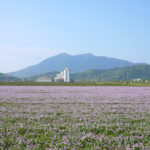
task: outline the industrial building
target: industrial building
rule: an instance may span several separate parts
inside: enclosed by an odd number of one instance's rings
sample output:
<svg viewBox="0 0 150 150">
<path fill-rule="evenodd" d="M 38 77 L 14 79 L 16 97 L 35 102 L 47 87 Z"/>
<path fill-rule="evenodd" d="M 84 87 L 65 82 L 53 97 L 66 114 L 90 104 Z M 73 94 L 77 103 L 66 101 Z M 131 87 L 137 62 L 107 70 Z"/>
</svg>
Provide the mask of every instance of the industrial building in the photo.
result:
<svg viewBox="0 0 150 150">
<path fill-rule="evenodd" d="M 68 67 L 66 67 L 64 71 L 59 73 L 59 75 L 58 73 L 54 79 L 55 82 L 70 82 L 70 71 Z"/>
<path fill-rule="evenodd" d="M 35 81 L 36 82 L 52 82 L 52 79 L 50 77 L 44 76 L 39 76 L 41 77 L 37 77 Z"/>
<path fill-rule="evenodd" d="M 70 82 L 70 71 L 68 67 L 66 67 L 65 70 L 57 74 L 56 73 L 56 77 L 52 78 L 45 76 L 40 76 L 35 79 L 35 82 Z"/>
</svg>

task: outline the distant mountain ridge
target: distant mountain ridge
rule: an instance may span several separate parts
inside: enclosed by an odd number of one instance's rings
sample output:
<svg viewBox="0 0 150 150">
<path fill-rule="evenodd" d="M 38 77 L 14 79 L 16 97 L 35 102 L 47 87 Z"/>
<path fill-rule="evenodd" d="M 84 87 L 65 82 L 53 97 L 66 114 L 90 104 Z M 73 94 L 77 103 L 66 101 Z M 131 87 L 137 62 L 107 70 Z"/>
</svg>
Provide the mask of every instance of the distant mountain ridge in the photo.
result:
<svg viewBox="0 0 150 150">
<path fill-rule="evenodd" d="M 136 79 L 146 80 L 150 80 L 150 65 L 144 64 L 137 64 L 139 65 L 135 65 L 126 67 L 112 69 L 104 70 L 89 70 L 82 72 L 72 73 L 70 74 L 71 78 L 71 81 L 80 82 L 86 82 L 97 81 L 99 82 L 103 80 L 106 81 L 126 81 Z M 40 76 L 45 76 L 54 78 L 58 72 L 47 72 L 49 73 L 45 73 L 38 76 L 35 76 L 27 78 L 27 80 L 30 80 L 35 81 L 36 78 Z"/>
<path fill-rule="evenodd" d="M 122 80 L 126 81 L 129 80 L 138 79 L 138 78 L 142 80 L 150 80 L 150 65 L 144 64 L 138 64 L 140 65 L 136 65 L 125 67 L 112 69 L 106 70 L 89 70 L 84 72 L 74 73 L 71 76 L 72 79 L 79 82 L 82 81 L 86 82 L 89 81 L 103 81 L 101 80 L 108 81 L 118 81 Z"/>
<path fill-rule="evenodd" d="M 91 69 L 96 69 L 100 70 L 116 68 L 122 67 L 129 66 L 133 65 L 134 63 L 124 60 L 117 59 L 113 58 L 110 58 L 102 56 L 95 56 L 91 54 L 87 53 L 89 54 L 74 55 L 76 56 L 69 55 L 65 53 L 63 53 L 49 58 L 44 60 L 38 64 L 34 65 L 18 71 L 10 73 L 10 75 L 18 77 L 27 77 L 34 76 L 45 73 L 55 71 L 60 71 L 64 70 L 65 67 L 69 67 L 70 68 L 72 72 L 82 72 Z"/>
<path fill-rule="evenodd" d="M 16 77 L 12 77 L 12 76 L 6 74 L 0 73 L 0 80 L 1 82 L 6 81 L 10 81 L 14 80 L 13 81 L 18 79 Z"/>
</svg>

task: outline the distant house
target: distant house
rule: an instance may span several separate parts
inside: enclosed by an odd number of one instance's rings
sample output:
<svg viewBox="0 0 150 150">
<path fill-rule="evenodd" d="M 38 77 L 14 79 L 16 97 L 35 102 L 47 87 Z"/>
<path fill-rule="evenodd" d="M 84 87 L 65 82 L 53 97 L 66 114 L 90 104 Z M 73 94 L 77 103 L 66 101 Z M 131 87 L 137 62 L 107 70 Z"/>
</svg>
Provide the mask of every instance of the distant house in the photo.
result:
<svg viewBox="0 0 150 150">
<path fill-rule="evenodd" d="M 54 79 L 55 82 L 59 82 L 64 81 L 64 72 L 60 72 L 59 75 L 58 73 Z"/>
<path fill-rule="evenodd" d="M 55 82 L 70 82 L 70 71 L 68 67 L 66 67 L 64 71 L 59 73 L 59 75 L 58 73 L 54 79 Z"/>
<path fill-rule="evenodd" d="M 141 82 L 143 80 L 139 78 L 135 78 L 137 79 L 133 79 L 133 82 Z"/>
<path fill-rule="evenodd" d="M 52 82 L 52 79 L 50 77 L 44 76 L 39 76 L 41 77 L 37 77 L 35 81 L 36 82 Z"/>
</svg>

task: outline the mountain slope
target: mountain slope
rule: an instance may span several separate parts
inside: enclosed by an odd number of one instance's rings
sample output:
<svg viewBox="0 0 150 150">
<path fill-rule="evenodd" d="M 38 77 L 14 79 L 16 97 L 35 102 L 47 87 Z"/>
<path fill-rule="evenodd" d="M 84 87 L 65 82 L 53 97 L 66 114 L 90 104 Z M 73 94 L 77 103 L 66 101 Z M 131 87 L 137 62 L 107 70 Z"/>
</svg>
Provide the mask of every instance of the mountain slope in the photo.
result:
<svg viewBox="0 0 150 150">
<path fill-rule="evenodd" d="M 150 80 L 150 65 L 142 64 L 138 64 L 140 65 L 135 65 L 127 67 L 118 68 L 106 70 L 88 70 L 83 72 L 73 73 L 70 74 L 71 80 L 72 81 L 79 82 L 84 81 L 82 82 L 99 81 L 103 81 L 101 80 L 108 81 L 114 81 L 125 80 L 123 81 L 131 80 L 139 78 L 145 80 Z M 48 72 L 50 73 L 45 73 L 38 76 L 29 77 L 24 80 L 30 80 L 35 81 L 36 78 L 40 76 L 45 76 L 54 78 L 58 72 Z"/>
<path fill-rule="evenodd" d="M 38 75 L 24 78 L 25 81 L 33 81 L 33 83 L 36 79 L 37 78 L 43 76 L 50 77 L 48 78 L 53 78 L 57 75 L 56 74 L 60 73 L 56 71 L 53 72 L 44 73 L 39 75 Z"/>
<path fill-rule="evenodd" d="M 14 80 L 12 81 L 17 80 L 17 78 L 10 76 L 6 74 L 0 73 L 0 82 L 7 81 L 11 81 Z"/>
<path fill-rule="evenodd" d="M 91 54 L 85 54 L 72 56 L 64 53 L 53 57 L 51 57 L 49 58 L 36 65 L 20 70 L 19 71 L 10 73 L 10 75 L 12 75 L 18 77 L 24 77 L 35 76 L 43 73 L 55 71 L 60 71 L 64 70 L 65 67 L 69 67 L 70 68 L 72 72 L 79 72 L 84 71 L 90 69 L 110 69 L 119 67 L 123 67 L 132 65 L 134 64 L 128 61 L 112 58 L 110 58 L 102 56 L 95 56 Z"/>
<path fill-rule="evenodd" d="M 150 65 L 146 65 L 142 64 L 144 65 L 137 65 L 126 67 L 113 69 L 107 70 L 90 70 L 83 72 L 77 73 L 73 73 L 71 76 L 72 79 L 76 81 L 102 81 L 102 79 L 106 81 L 123 80 L 130 80 L 138 78 L 145 80 L 150 80 Z"/>
</svg>

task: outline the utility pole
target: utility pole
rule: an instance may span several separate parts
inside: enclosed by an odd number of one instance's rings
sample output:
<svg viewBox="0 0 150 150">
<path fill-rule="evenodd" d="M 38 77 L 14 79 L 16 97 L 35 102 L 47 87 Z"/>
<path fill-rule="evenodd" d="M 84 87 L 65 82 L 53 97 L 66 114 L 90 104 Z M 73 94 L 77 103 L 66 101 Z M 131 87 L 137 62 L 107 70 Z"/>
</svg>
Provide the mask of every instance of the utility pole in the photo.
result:
<svg viewBox="0 0 150 150">
<path fill-rule="evenodd" d="M 102 83 L 104 81 L 103 76 L 103 71 L 102 74 Z"/>
</svg>

